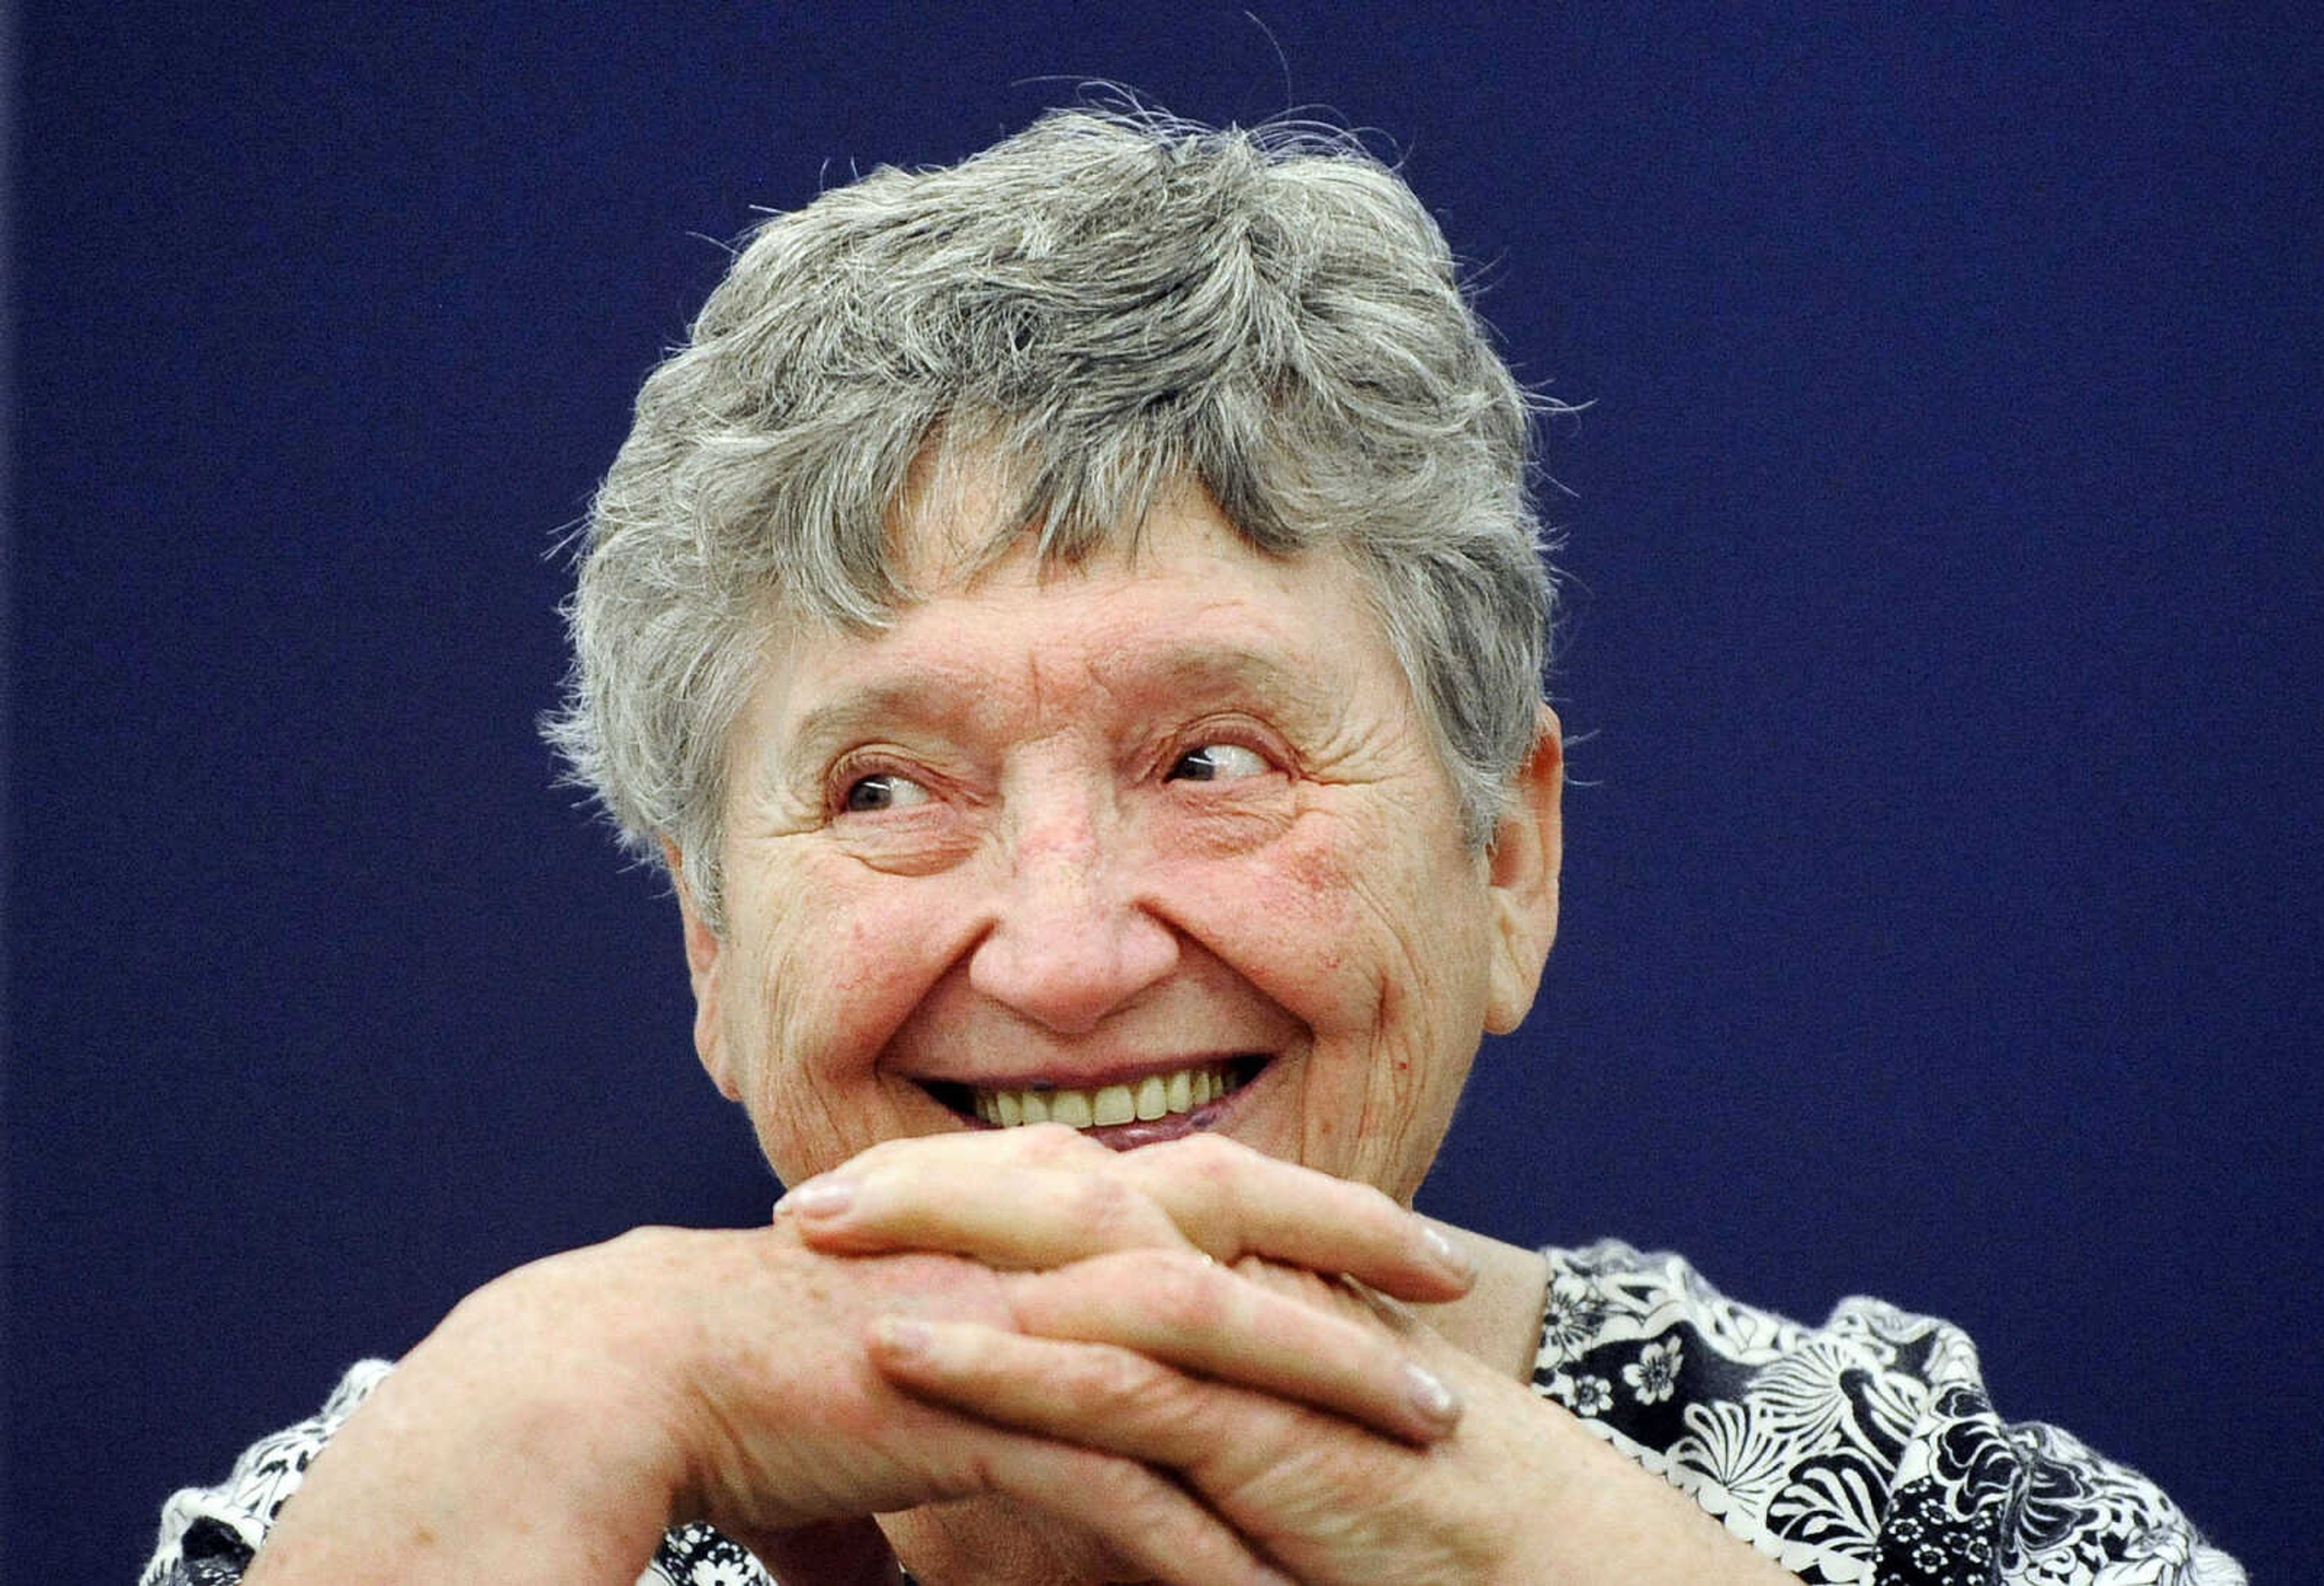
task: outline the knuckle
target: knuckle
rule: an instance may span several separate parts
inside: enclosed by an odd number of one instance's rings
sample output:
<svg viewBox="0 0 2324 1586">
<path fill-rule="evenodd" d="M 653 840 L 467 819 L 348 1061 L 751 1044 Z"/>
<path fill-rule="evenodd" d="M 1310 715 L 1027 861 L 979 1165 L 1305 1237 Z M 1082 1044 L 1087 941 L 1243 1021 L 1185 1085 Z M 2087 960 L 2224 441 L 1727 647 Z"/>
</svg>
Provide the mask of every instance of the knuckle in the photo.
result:
<svg viewBox="0 0 2324 1586">
<path fill-rule="evenodd" d="M 1189 1136 L 1171 1147 L 1185 1170 L 1213 1184 L 1233 1182 L 1250 1159 L 1248 1148 L 1222 1136 L 1205 1132 Z"/>
<path fill-rule="evenodd" d="M 1096 1350 L 1078 1364 L 1066 1388 L 1079 1408 L 1102 1414 L 1145 1402 L 1156 1386 L 1160 1369 L 1144 1358 L 1128 1351 Z"/>
<path fill-rule="evenodd" d="M 1047 1166 L 1072 1160 L 1082 1155 L 1084 1148 L 1093 1144 L 1074 1130 L 1064 1124 L 1041 1123 L 1007 1131 L 1008 1136 L 1019 1148 L 1024 1161 L 1038 1166 Z"/>
<path fill-rule="evenodd" d="M 1142 1467 L 1124 1461 L 1099 1456 L 1084 1473 L 1115 1518 L 1135 1530 L 1151 1534 L 1183 1530 L 1188 1517 L 1186 1500 Z"/>
<path fill-rule="evenodd" d="M 1073 1213 L 1082 1227 L 1104 1246 L 1127 1242 L 1122 1236 L 1136 1232 L 1143 1200 L 1124 1185 L 1110 1176 L 1092 1176 L 1076 1180 L 1073 1192 Z"/>
<path fill-rule="evenodd" d="M 1190 1252 L 1170 1252 L 1157 1259 L 1150 1277 L 1152 1313 L 1164 1325 L 1180 1333 L 1199 1332 L 1215 1329 L 1226 1317 L 1229 1304 L 1225 1285 L 1231 1280 L 1225 1270 L 1200 1255 Z"/>
<path fill-rule="evenodd" d="M 1326 1300 L 1333 1294 L 1334 1286 L 1322 1276 L 1307 1268 L 1251 1254 L 1239 1259 L 1232 1266 L 1237 1276 L 1268 1294 L 1296 1299 L 1312 1304 Z"/>
<path fill-rule="evenodd" d="M 1246 1148 L 1215 1135 L 1199 1134 L 1129 1156 L 1123 1166 L 1160 1203 L 1169 1206 L 1179 1221 L 1193 1230 L 1210 1228 L 1228 1237 L 1240 1223 L 1247 1198 L 1250 1154 Z"/>
</svg>

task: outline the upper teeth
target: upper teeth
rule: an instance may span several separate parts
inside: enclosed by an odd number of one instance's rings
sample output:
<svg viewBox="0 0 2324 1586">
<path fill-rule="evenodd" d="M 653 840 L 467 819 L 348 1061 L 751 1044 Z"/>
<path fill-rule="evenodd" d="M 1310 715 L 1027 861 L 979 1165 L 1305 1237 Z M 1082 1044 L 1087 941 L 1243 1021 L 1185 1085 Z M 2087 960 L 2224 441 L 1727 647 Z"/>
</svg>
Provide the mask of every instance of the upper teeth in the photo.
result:
<svg viewBox="0 0 2324 1586">
<path fill-rule="evenodd" d="M 984 1121 L 1006 1127 L 1055 1120 L 1076 1128 L 1100 1127 L 1158 1119 L 1172 1113 L 1185 1113 L 1228 1093 L 1235 1085 L 1228 1065 L 1215 1064 L 1146 1076 L 1133 1083 L 1117 1083 L 1093 1089 L 1037 1088 L 996 1090 L 977 1088 L 973 1093 L 975 1114 Z"/>
</svg>

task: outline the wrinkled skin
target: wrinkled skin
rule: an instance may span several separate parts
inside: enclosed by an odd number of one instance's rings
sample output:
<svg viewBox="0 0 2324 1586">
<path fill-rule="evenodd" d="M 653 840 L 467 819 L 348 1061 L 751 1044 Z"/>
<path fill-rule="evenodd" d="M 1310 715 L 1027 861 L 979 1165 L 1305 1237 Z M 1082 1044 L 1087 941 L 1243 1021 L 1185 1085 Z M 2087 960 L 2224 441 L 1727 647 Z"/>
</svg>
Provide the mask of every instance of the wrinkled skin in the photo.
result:
<svg viewBox="0 0 2324 1586">
<path fill-rule="evenodd" d="M 713 932 L 685 898 L 702 1060 L 749 1112 L 777 1174 L 793 1185 L 881 1141 L 964 1127 L 926 1084 L 1077 1083 L 1250 1053 L 1270 1060 L 1214 1127 L 1263 1152 L 1410 1198 L 1438 1149 L 1482 1031 L 1512 1029 L 1529 1008 L 1555 924 L 1559 760 L 1554 718 L 1490 852 L 1464 842 L 1454 790 L 1355 571 L 1334 554 L 1274 559 L 1250 549 L 1198 493 L 1168 497 L 1131 552 L 1104 552 L 1079 568 L 1041 570 L 1025 550 L 967 579 L 945 571 L 959 520 L 990 508 L 973 492 L 925 505 L 906 541 L 915 576 L 938 591 L 869 636 L 807 630 L 773 645 L 730 742 L 722 929 Z"/>
</svg>

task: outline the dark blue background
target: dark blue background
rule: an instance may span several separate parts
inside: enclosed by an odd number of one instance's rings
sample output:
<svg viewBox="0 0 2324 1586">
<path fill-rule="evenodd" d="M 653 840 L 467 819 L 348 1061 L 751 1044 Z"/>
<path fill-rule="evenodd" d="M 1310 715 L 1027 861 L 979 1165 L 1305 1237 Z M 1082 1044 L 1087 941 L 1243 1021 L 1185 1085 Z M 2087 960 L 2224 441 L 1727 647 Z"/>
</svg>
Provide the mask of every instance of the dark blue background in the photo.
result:
<svg viewBox="0 0 2324 1586">
<path fill-rule="evenodd" d="M 1862 1289 L 1971 1328 L 2005 1411 L 2057 1420 L 2153 1473 L 2263 1576 L 2293 1574 L 2315 1504 L 2319 862 L 2319 28 L 2293 7 L 1929 9 L 1909 22 L 1628 4 L 1524 22 L 1277 2 L 1157 7 L 698 7 L 23 5 L 15 25 L 8 1095 L 8 1579 L 127 1581 L 172 1485 L 218 1477 L 248 1439 L 309 1411 L 350 1360 L 404 1350 L 459 1294 L 513 1262 L 646 1221 L 755 1221 L 774 1193 L 742 1129 L 694 1068 L 675 911 L 576 812 L 531 732 L 560 675 L 556 540 L 618 443 L 636 383 L 720 272 L 719 239 L 873 162 L 950 161 L 1101 76 L 1213 120 L 1308 106 L 1379 132 L 1470 260 L 1521 373 L 1590 412 L 1551 436 L 1572 613 L 1554 689 L 1575 739 L 1565 933 L 1527 1032 L 1488 1049 L 1433 1209 L 1518 1240 L 1622 1235 L 1688 1250 L 1731 1293 L 1811 1315 Z"/>
</svg>

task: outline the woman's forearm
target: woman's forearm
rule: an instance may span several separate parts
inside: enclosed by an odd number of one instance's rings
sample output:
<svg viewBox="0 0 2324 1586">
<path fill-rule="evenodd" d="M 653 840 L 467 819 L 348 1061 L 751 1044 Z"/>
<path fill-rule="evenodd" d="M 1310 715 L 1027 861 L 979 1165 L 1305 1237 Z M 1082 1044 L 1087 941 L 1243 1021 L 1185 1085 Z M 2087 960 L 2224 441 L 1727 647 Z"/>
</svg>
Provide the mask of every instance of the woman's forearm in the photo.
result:
<svg viewBox="0 0 2324 1586">
<path fill-rule="evenodd" d="M 661 1537 L 684 1471 L 635 1387 L 657 1364 L 637 1357 L 616 1366 L 596 1358 L 587 1316 L 565 1317 L 556 1346 L 547 1348 L 522 1314 L 538 1297 L 490 1288 L 465 1303 L 386 1379 L 318 1456 L 245 1576 L 245 1586 L 352 1586 L 492 1581 L 631 1586 Z M 523 1287 L 522 1273 L 501 1283 Z"/>
</svg>

